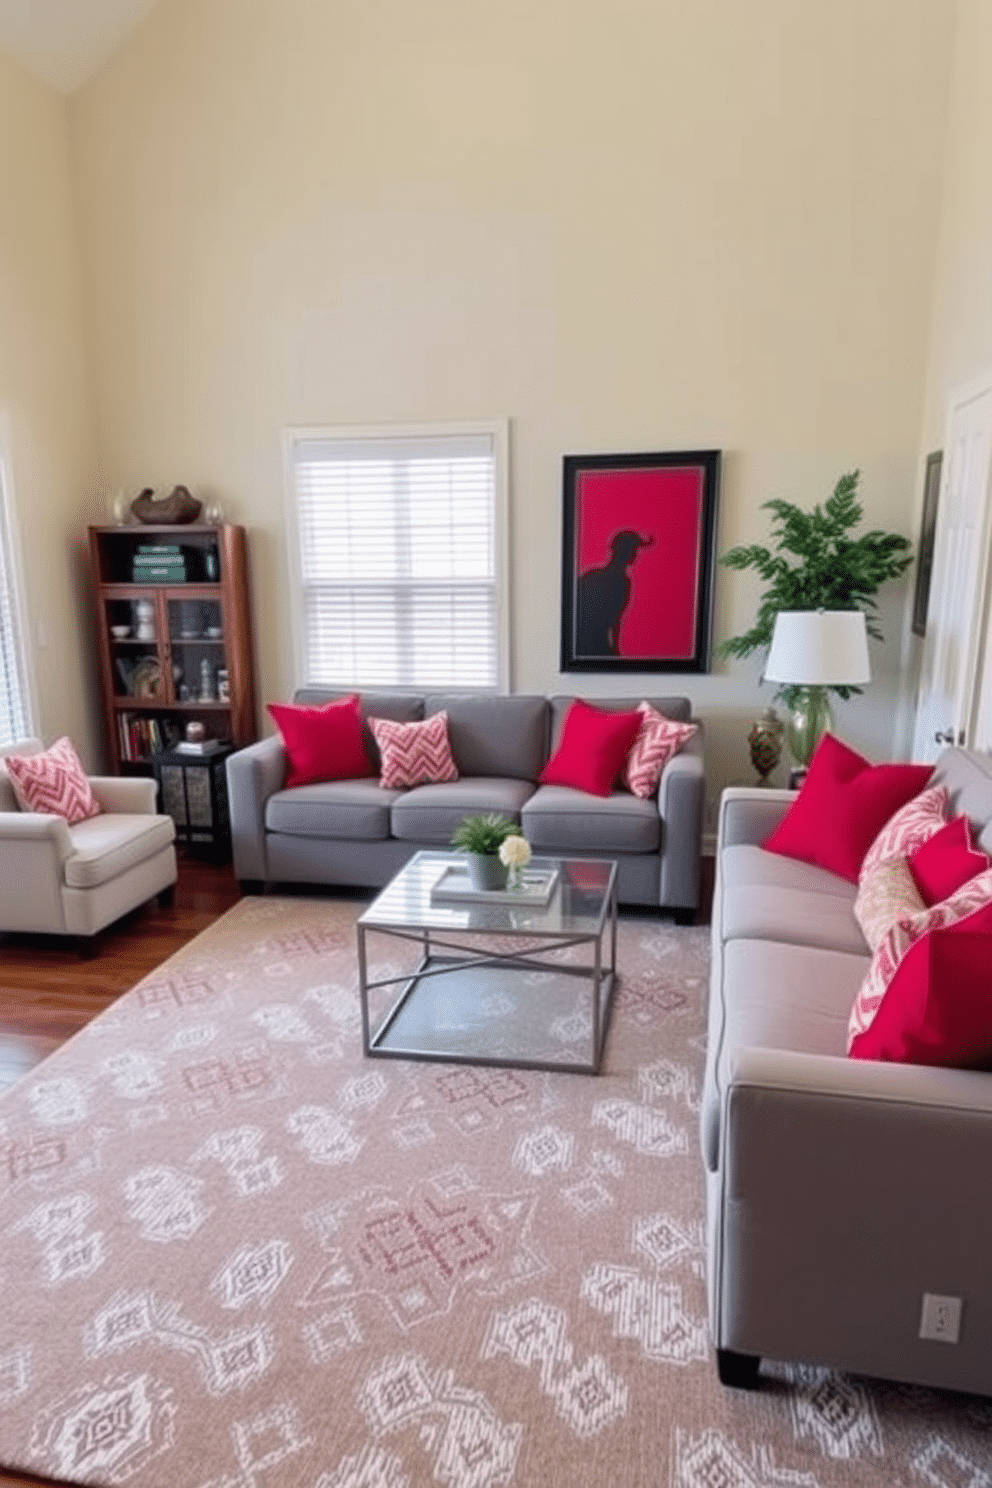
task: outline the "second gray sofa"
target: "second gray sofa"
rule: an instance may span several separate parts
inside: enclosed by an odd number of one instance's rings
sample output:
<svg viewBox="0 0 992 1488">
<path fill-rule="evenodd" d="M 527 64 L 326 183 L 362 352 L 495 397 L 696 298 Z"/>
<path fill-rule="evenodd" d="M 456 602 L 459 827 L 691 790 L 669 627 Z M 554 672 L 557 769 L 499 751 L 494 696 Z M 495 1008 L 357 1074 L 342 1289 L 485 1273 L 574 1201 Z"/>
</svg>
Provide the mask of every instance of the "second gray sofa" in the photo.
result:
<svg viewBox="0 0 992 1488">
<path fill-rule="evenodd" d="M 562 786 L 538 785 L 538 776 L 556 745 L 572 697 L 441 693 L 418 695 L 372 691 L 360 695 L 363 715 L 410 723 L 446 710 L 452 754 L 459 772 L 458 781 L 399 790 L 382 789 L 375 777 L 284 788 L 286 758 L 280 735 L 267 738 L 230 756 L 227 767 L 234 864 L 238 879 L 247 891 L 278 882 L 377 887 L 385 884 L 419 848 L 446 848 L 456 826 L 467 815 L 498 811 L 520 824 L 536 855 L 617 858 L 620 902 L 661 907 L 690 920 L 699 901 L 701 841 L 705 793 L 702 728 L 665 766 L 656 795 L 645 800 L 617 788 L 605 799 Z M 689 721 L 691 704 L 684 696 L 646 699 L 669 719 Z M 298 689 L 292 702 L 316 706 L 346 695 L 342 691 Z M 594 706 L 615 710 L 636 707 L 641 698 L 596 700 Z M 376 766 L 378 752 L 366 724 L 366 745 Z"/>
</svg>

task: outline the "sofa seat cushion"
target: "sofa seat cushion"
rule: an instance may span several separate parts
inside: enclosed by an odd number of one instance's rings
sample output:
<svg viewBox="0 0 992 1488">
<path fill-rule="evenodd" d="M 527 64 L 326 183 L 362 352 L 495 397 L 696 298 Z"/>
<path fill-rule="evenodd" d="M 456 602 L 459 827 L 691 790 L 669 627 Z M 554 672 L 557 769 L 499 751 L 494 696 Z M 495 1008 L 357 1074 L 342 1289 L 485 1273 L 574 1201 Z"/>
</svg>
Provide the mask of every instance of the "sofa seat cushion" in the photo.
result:
<svg viewBox="0 0 992 1488">
<path fill-rule="evenodd" d="M 850 901 L 829 894 L 817 894 L 798 889 L 782 889 L 773 894 L 764 889 L 751 886 L 738 886 L 724 889 L 721 928 L 725 942 L 741 939 L 762 939 L 799 946 L 807 946 L 865 956 L 870 953 Z"/>
<path fill-rule="evenodd" d="M 565 786 L 543 785 L 536 790 L 524 807 L 521 816 L 524 834 L 536 852 L 637 853 L 657 852 L 660 844 L 661 826 L 656 799 L 643 800 L 625 791 L 614 791 L 605 799 Z"/>
<path fill-rule="evenodd" d="M 392 835 L 399 840 L 435 845 L 448 845 L 455 829 L 467 815 L 498 813 L 518 823 L 523 805 L 535 789 L 531 781 L 484 776 L 463 777 L 456 781 L 419 786 L 404 792 L 393 804 L 390 814 Z"/>
<path fill-rule="evenodd" d="M 265 809 L 265 826 L 267 831 L 291 836 L 376 841 L 388 839 L 390 835 L 390 808 L 404 792 L 381 788 L 377 779 L 332 781 L 280 790 L 269 797 Z"/>
<path fill-rule="evenodd" d="M 69 888 L 92 889 L 109 882 L 155 855 L 175 840 L 175 827 L 172 817 L 165 815 L 100 813 L 68 828 L 73 850 L 64 865 L 65 882 Z"/>
<path fill-rule="evenodd" d="M 753 1047 L 845 1058 L 849 1009 L 868 967 L 869 957 L 821 948 L 791 945 L 782 942 L 742 939 L 729 942 L 724 946 L 721 983 L 712 993 L 721 999 L 720 1015 L 711 1033 L 717 1044 L 715 1079 L 706 1086 L 702 1119 L 702 1143 L 707 1166 L 715 1172 L 719 1159 L 720 1108 L 727 1087 L 729 1064 L 738 1049 Z"/>
</svg>

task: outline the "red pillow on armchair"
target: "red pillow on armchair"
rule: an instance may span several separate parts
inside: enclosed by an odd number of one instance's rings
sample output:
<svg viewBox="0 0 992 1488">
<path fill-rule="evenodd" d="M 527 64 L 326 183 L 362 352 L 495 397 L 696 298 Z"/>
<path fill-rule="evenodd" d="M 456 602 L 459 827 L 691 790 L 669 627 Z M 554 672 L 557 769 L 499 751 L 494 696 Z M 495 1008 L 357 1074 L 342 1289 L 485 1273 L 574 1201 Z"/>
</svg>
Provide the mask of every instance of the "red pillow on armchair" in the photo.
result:
<svg viewBox="0 0 992 1488">
<path fill-rule="evenodd" d="M 856 884 L 863 859 L 888 818 L 926 786 L 933 766 L 892 763 L 874 765 L 829 733 L 818 745 L 801 790 L 781 822 L 762 845 L 765 849 L 828 869 Z"/>
</svg>

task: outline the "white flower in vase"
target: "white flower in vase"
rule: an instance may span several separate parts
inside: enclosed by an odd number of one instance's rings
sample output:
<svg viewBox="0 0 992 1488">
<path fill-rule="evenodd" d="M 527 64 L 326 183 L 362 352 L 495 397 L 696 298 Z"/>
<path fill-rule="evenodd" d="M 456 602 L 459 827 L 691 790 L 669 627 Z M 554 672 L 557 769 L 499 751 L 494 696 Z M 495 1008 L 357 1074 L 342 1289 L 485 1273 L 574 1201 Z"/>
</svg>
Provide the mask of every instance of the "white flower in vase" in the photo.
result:
<svg viewBox="0 0 992 1488">
<path fill-rule="evenodd" d="M 500 860 L 509 870 L 508 887 L 514 888 L 519 886 L 521 872 L 531 859 L 531 846 L 523 836 L 511 835 L 504 840 L 499 849 Z"/>
</svg>

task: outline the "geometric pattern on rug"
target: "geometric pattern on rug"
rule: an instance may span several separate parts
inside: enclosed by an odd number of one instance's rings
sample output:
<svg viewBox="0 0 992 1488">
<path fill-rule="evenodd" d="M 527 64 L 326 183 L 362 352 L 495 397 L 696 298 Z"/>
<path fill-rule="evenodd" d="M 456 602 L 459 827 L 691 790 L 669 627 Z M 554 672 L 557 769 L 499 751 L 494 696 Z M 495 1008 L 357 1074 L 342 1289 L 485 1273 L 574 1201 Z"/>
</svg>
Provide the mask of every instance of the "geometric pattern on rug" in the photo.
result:
<svg viewBox="0 0 992 1488">
<path fill-rule="evenodd" d="M 726 1391 L 717 1382 L 705 1313 L 703 1181 L 697 1134 L 705 1033 L 708 931 L 625 914 L 618 927 L 619 987 L 600 1076 L 362 1058 L 354 925 L 360 903 L 270 896 L 243 901 L 0 1098 L 0 1462 L 71 1483 L 162 1488 L 491 1488 L 515 1484 L 671 1488 L 992 1488 L 992 1402 L 851 1377 L 801 1364 L 766 1363 L 759 1392 Z M 583 1035 L 581 1008 L 546 1032 L 560 1042 Z"/>
</svg>

